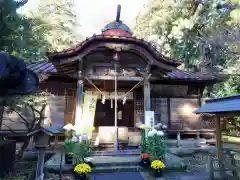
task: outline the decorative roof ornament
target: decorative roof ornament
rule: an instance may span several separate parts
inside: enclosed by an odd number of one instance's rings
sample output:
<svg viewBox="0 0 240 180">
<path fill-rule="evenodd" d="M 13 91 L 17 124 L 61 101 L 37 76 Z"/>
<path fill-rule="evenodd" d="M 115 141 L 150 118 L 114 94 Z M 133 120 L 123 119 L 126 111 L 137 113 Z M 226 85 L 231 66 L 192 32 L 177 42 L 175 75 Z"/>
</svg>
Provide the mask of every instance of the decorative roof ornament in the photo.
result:
<svg viewBox="0 0 240 180">
<path fill-rule="evenodd" d="M 120 20 L 121 12 L 121 5 L 118 5 L 117 8 L 116 20 L 108 24 L 103 28 L 102 33 L 103 35 L 116 36 L 120 36 L 131 37 L 133 33 L 132 32 L 129 27 Z"/>
</svg>

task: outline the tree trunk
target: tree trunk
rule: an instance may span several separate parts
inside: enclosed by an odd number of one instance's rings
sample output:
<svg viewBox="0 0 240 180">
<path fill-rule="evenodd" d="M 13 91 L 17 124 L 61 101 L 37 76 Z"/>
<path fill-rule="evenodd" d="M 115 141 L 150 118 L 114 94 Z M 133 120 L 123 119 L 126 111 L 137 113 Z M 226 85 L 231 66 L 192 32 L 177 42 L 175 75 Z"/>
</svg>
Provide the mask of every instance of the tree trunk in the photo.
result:
<svg viewBox="0 0 240 180">
<path fill-rule="evenodd" d="M 4 110 L 4 106 L 0 106 L 0 131 L 2 127 L 3 118 Z M 4 139 L 2 138 L 4 137 L 0 136 L 0 140 Z"/>
<path fill-rule="evenodd" d="M 25 137 L 23 144 L 18 154 L 18 159 L 20 160 L 23 156 L 25 149 L 28 147 L 31 137 Z"/>
</svg>

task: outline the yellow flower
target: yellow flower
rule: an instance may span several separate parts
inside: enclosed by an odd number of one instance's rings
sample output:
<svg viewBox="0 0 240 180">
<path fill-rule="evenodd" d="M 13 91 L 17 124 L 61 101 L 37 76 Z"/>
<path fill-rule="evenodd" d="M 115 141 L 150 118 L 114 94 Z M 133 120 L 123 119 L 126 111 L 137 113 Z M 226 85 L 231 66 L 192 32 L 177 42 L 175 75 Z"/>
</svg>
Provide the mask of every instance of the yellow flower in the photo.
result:
<svg viewBox="0 0 240 180">
<path fill-rule="evenodd" d="M 162 161 L 158 160 L 154 160 L 153 162 L 152 160 L 151 167 L 151 168 L 156 169 L 162 169 L 166 167 L 164 163 Z"/>
<path fill-rule="evenodd" d="M 91 168 L 88 164 L 82 163 L 84 164 L 79 164 L 74 167 L 74 172 L 80 174 L 86 174 L 91 172 Z"/>
</svg>

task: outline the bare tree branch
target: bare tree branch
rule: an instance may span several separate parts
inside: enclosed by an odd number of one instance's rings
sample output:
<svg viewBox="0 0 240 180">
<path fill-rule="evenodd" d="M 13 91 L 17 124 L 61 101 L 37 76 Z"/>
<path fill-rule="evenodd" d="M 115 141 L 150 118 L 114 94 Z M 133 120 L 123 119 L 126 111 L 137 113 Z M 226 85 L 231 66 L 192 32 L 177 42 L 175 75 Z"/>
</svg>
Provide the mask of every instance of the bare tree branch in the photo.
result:
<svg viewBox="0 0 240 180">
<path fill-rule="evenodd" d="M 20 114 L 22 113 L 20 113 L 16 110 L 12 108 L 11 109 L 12 111 L 18 114 L 18 115 L 21 119 L 23 122 L 21 123 L 25 123 L 27 129 L 29 130 L 30 127 L 29 124 L 28 120 L 22 115 Z"/>
<path fill-rule="evenodd" d="M 2 125 L 6 127 L 7 127 L 10 132 L 16 134 L 16 132 L 14 130 L 13 131 L 11 127 L 5 124 Z"/>
</svg>

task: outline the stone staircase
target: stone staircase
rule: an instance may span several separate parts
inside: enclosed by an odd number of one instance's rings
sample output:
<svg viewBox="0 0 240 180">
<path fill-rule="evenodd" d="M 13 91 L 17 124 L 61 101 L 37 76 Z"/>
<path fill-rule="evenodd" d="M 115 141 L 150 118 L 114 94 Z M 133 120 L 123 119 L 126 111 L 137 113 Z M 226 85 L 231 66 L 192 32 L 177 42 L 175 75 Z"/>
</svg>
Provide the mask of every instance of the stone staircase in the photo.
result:
<svg viewBox="0 0 240 180">
<path fill-rule="evenodd" d="M 93 168 L 93 172 L 123 172 L 128 171 L 126 172 L 133 171 L 138 171 L 139 169 L 139 161 L 140 163 L 139 151 L 127 151 L 123 152 L 95 152 L 95 154 L 91 157 L 92 161 L 91 161 L 94 166 Z M 58 172 L 60 169 L 60 165 L 61 155 L 60 153 L 56 153 L 52 158 L 45 163 L 45 168 L 53 172 Z M 62 158 L 62 172 L 67 173 L 71 173 L 73 168 L 71 164 L 65 164 L 65 160 L 66 159 Z"/>
<path fill-rule="evenodd" d="M 91 156 L 91 161 L 94 166 L 93 168 L 93 172 L 101 173 L 106 172 L 131 172 L 143 170 L 139 167 L 140 159 L 141 161 L 139 154 L 140 154 L 140 150 L 124 150 L 122 151 L 113 152 L 109 151 L 96 151 L 92 157 Z M 183 159 L 173 154 L 167 153 L 165 157 L 167 169 L 172 170 L 182 170 L 186 168 L 186 165 Z M 60 163 L 61 155 L 60 153 L 56 153 L 52 158 L 45 163 L 45 168 L 49 170 L 49 171 L 58 172 L 60 169 Z M 64 158 L 63 157 L 62 166 L 62 172 L 67 173 L 71 173 L 73 168 L 71 164 L 65 164 Z"/>
<path fill-rule="evenodd" d="M 93 156 L 92 158 L 92 162 L 94 165 L 93 172 L 100 173 L 105 172 L 103 173 L 109 172 L 107 173 L 114 172 L 128 172 L 139 171 L 140 167 L 139 166 L 140 159 L 139 155 L 126 155 L 126 154 L 123 156 L 118 155 L 112 156 L 107 155 L 103 156 Z"/>
</svg>

